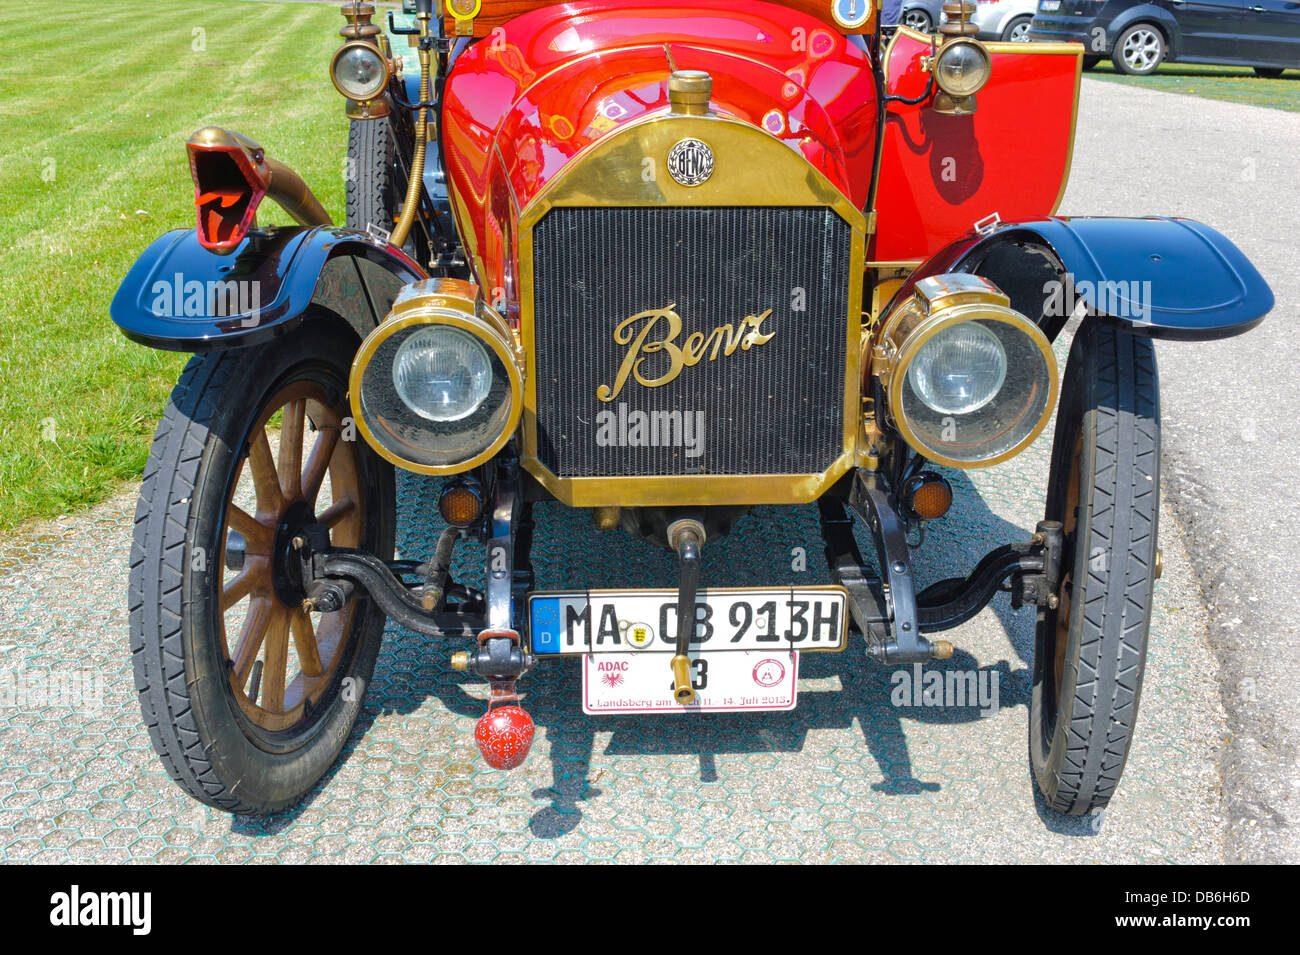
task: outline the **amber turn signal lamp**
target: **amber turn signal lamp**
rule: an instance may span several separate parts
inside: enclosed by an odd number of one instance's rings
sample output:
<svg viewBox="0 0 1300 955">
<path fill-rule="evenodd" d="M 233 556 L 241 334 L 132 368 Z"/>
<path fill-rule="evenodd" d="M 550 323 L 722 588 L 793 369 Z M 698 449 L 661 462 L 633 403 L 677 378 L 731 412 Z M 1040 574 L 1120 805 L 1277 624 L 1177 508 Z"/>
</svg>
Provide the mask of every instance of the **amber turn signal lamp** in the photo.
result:
<svg viewBox="0 0 1300 955">
<path fill-rule="evenodd" d="M 443 487 L 439 499 L 439 510 L 444 519 L 452 526 L 466 527 L 475 523 L 481 515 L 483 507 L 482 489 L 475 483 L 463 480 L 457 480 L 449 483 Z"/>
<path fill-rule="evenodd" d="M 916 475 L 907 482 L 904 488 L 904 503 L 909 513 L 921 520 L 934 520 L 943 517 L 951 507 L 953 496 L 952 488 L 948 481 L 939 474 L 927 471 Z"/>
</svg>

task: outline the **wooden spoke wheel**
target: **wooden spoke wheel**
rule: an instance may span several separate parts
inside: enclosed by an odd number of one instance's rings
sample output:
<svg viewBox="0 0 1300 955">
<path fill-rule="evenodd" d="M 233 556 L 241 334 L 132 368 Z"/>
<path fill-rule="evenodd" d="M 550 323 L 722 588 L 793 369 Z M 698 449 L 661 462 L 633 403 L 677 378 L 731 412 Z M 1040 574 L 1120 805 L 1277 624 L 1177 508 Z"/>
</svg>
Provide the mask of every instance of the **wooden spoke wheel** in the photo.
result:
<svg viewBox="0 0 1300 955">
<path fill-rule="evenodd" d="M 392 555 L 395 517 L 393 470 L 356 437 L 347 414 L 347 374 L 358 339 L 331 314 L 314 313 L 300 331 L 261 346 L 197 356 L 186 367 L 157 432 L 137 508 L 130 583 L 131 635 L 137 687 L 152 741 L 173 779 L 198 799 L 233 812 L 265 813 L 294 803 L 326 772 L 337 757 L 359 714 L 382 634 L 384 616 L 368 597 L 355 595 L 337 611 L 319 614 L 303 604 L 307 596 L 293 540 L 314 523 L 327 527 L 332 545 L 363 549 L 385 560 Z"/>
<path fill-rule="evenodd" d="M 226 509 L 220 606 L 222 639 L 226 642 L 232 686 L 239 704 L 251 721 L 268 730 L 285 730 L 309 715 L 328 689 L 345 647 L 344 637 L 351 632 L 356 600 L 336 612 L 316 615 L 305 606 L 306 593 L 292 581 L 293 539 L 308 522 L 329 526 L 332 545 L 358 548 L 362 543 L 364 493 L 360 485 L 356 442 L 339 440 L 347 417 L 346 407 L 331 404 L 321 384 L 303 380 L 283 389 L 268 401 L 250 433 Z M 251 496 L 255 504 L 248 511 L 240 504 Z"/>
</svg>

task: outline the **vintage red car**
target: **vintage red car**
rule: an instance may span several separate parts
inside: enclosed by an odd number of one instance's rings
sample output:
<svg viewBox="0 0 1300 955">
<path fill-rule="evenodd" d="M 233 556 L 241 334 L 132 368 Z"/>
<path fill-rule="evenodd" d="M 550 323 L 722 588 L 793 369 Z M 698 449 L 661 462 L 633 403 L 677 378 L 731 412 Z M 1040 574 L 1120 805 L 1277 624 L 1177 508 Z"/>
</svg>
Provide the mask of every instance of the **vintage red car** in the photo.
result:
<svg viewBox="0 0 1300 955">
<path fill-rule="evenodd" d="M 301 180 L 247 136 L 210 126 L 188 141 L 198 222 L 160 237 L 129 272 L 111 307 L 115 323 L 146 346 L 194 352 L 159 426 L 141 492 L 130 572 L 131 641 L 144 720 L 173 779 L 198 799 L 233 812 L 267 812 L 293 803 L 332 765 L 356 721 L 387 619 L 420 634 L 464 638 L 450 665 L 488 681 L 491 700 L 475 736 L 492 766 L 517 766 L 534 738 L 516 683 L 550 656 L 584 656 L 585 709 L 657 716 L 794 707 L 800 654 L 858 647 L 883 664 L 919 664 L 954 652 L 937 634 L 970 620 L 1001 589 L 1038 615 L 1028 747 L 1034 775 L 1050 808 L 1080 814 L 1107 804 L 1125 766 L 1141 689 L 1158 549 L 1160 422 L 1153 338 L 1214 339 L 1250 329 L 1273 307 L 1272 293 L 1236 246 L 1208 226 L 1180 219 L 1064 219 L 1053 216 L 1069 175 L 1083 49 L 1077 45 L 980 43 L 967 2 L 951 2 L 941 37 L 883 31 L 871 0 L 577 0 L 562 2 L 421 1 L 377 24 L 372 3 L 345 3 L 344 42 L 329 67 L 351 123 L 346 224 L 337 226 Z M 939 469 L 1004 463 L 1037 439 L 1057 412 L 1046 512 L 1036 530 L 929 588 L 914 586 L 909 531 L 946 515 L 954 490 Z M 589 510 L 597 526 L 670 549 L 680 569 L 676 588 L 536 590 L 530 568 L 531 510 L 539 500 Z M 747 508 L 818 504 L 832 585 L 735 588 L 708 548 Z M 442 480 L 426 560 L 394 560 L 395 468 Z M 1062 375 L 1050 345 L 1072 316 L 1082 319 Z M 263 199 L 275 199 L 300 226 L 258 227 Z M 452 555 L 470 550 L 486 583 L 453 579 Z M 852 532 L 863 523 L 877 551 L 864 560 Z"/>
</svg>

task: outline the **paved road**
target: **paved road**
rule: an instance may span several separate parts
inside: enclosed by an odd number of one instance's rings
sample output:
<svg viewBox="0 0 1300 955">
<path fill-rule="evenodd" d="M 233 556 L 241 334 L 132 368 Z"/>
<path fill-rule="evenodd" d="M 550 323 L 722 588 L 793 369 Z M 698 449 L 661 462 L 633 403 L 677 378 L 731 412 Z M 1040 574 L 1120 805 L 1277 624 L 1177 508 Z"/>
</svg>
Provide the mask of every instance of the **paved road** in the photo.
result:
<svg viewBox="0 0 1300 955">
<path fill-rule="evenodd" d="M 1206 611 L 1200 578 L 1204 519 L 1188 539 L 1168 508 L 1161 518 L 1167 572 L 1159 587 L 1140 729 L 1123 785 L 1109 810 L 1098 819 L 1060 819 L 1037 801 L 1024 757 L 1032 619 L 1011 612 L 1003 599 L 952 636 L 959 653 L 947 666 L 998 676 L 1000 707 L 986 715 L 974 707 L 897 707 L 891 701 L 891 671 L 866 663 L 860 650 L 806 659 L 801 675 L 801 706 L 794 714 L 648 721 L 581 716 L 576 663 L 552 664 L 528 678 L 526 690 L 541 733 L 529 764 L 510 775 L 484 769 L 469 735 L 482 706 L 482 688 L 446 667 L 450 645 L 389 629 L 364 715 L 339 765 L 299 808 L 264 820 L 229 817 L 191 802 L 170 784 L 150 749 L 136 709 L 125 636 L 124 575 L 133 504 L 129 494 L 22 539 L 0 542 L 0 730 L 0 858 L 8 860 L 482 860 L 504 858 L 568 861 L 656 859 L 907 861 L 1221 861 L 1267 841 L 1236 830 L 1273 828 L 1268 820 L 1236 825 L 1243 773 L 1237 732 L 1224 715 L 1220 661 L 1210 641 L 1240 634 Z M 1041 514 L 1047 442 L 1006 466 L 958 480 L 959 504 L 922 550 L 918 574 L 924 583 L 970 565 L 984 549 L 1028 532 Z M 599 535 L 579 516 L 550 506 L 540 510 L 536 561 L 541 585 L 669 583 L 667 557 L 624 537 Z M 791 571 L 791 549 L 820 553 L 813 509 L 766 509 L 708 551 L 705 575 L 728 583 L 810 582 L 825 575 Z M 1103 107 L 1123 113 L 1142 94 L 1123 86 L 1087 82 L 1076 176 L 1099 183 L 1114 150 L 1088 133 Z M 1162 354 L 1169 398 L 1171 473 L 1183 482 L 1180 449 L 1196 439 L 1195 421 L 1174 410 L 1205 373 Z M 16 697 L 13 682 L 52 672 L 90 670 L 103 678 L 77 703 Z M 432 483 L 404 481 L 403 551 L 420 556 L 430 538 L 413 530 L 432 513 Z M 1159 95 L 1151 112 L 1176 130 L 1174 109 L 1199 116 L 1216 105 Z M 1257 527 L 1258 509 L 1220 515 L 1213 527 Z M 1072 190 L 1068 205 L 1100 212 L 1113 195 L 1094 187 L 1092 201 Z M 1188 178 L 1147 169 L 1151 190 L 1180 188 Z M 1201 368 L 1220 372 L 1224 354 L 1205 347 Z M 1223 674 L 1236 681 L 1236 658 L 1225 652 Z M 1244 240 L 1223 216 L 1199 213 Z M 1171 210 L 1152 192 L 1151 209 Z"/>
<path fill-rule="evenodd" d="M 1164 343 L 1157 350 L 1162 377 L 1166 490 L 1185 529 L 1196 575 L 1210 609 L 1210 637 L 1220 664 L 1223 702 L 1231 722 L 1223 769 L 1230 822 L 1229 857 L 1246 861 L 1300 861 L 1300 630 L 1297 626 L 1296 567 L 1300 565 L 1300 497 L 1294 487 L 1300 400 L 1295 371 L 1300 365 L 1300 267 L 1296 218 L 1300 205 L 1300 114 L 1150 91 L 1093 80 L 1084 84 L 1074 169 L 1062 214 L 1189 216 L 1215 226 L 1245 250 L 1272 287 L 1279 304 L 1268 321 L 1249 335 L 1213 344 Z"/>
</svg>

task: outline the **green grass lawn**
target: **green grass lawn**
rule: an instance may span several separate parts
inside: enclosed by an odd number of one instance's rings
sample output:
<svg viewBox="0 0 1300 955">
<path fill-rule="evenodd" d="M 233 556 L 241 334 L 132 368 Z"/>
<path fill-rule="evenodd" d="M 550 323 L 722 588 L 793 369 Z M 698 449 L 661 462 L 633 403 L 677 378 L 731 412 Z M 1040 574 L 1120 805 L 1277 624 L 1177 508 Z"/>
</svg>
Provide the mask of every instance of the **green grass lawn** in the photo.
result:
<svg viewBox="0 0 1300 955">
<path fill-rule="evenodd" d="M 193 193 L 183 144 L 193 130 L 212 123 L 243 131 L 302 174 L 337 220 L 342 218 L 346 120 L 327 73 L 342 21 L 334 5 L 250 3 L 237 0 L 121 0 L 115 3 L 68 1 L 42 6 L 37 16 L 0 17 L 0 129 L 0 382 L 0 530 L 96 502 L 141 472 L 155 425 L 186 356 L 150 350 L 127 341 L 109 321 L 109 304 L 120 280 L 149 241 L 170 228 L 194 225 Z M 268 201 L 260 221 L 289 223 L 288 217 Z"/>
<path fill-rule="evenodd" d="M 1300 112 L 1300 70 L 1289 70 L 1279 78 L 1259 78 L 1250 68 L 1227 67 L 1193 64 L 1165 63 L 1152 75 L 1145 77 L 1128 76 L 1118 72 L 1108 58 L 1084 75 L 1146 88 Z"/>
<path fill-rule="evenodd" d="M 125 340 L 108 319 L 109 302 L 123 274 L 151 240 L 170 228 L 193 225 L 192 191 L 183 144 L 193 130 L 209 124 L 228 126 L 251 136 L 304 176 L 336 219 L 341 219 L 346 120 L 326 72 L 341 20 L 334 5 L 250 3 L 239 0 L 124 0 L 114 3 L 67 0 L 42 7 L 37 17 L 0 17 L 0 129 L 0 197 L 0 531 L 96 502 L 141 472 L 155 425 L 186 356 L 153 351 Z M 1171 65 L 1144 79 L 1117 76 L 1107 62 L 1088 75 L 1162 89 L 1300 111 L 1300 72 L 1270 81 L 1236 69 Z M 289 221 L 272 203 L 265 204 L 264 223 Z"/>
</svg>

